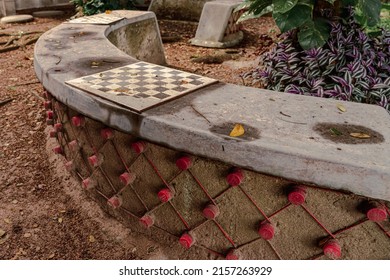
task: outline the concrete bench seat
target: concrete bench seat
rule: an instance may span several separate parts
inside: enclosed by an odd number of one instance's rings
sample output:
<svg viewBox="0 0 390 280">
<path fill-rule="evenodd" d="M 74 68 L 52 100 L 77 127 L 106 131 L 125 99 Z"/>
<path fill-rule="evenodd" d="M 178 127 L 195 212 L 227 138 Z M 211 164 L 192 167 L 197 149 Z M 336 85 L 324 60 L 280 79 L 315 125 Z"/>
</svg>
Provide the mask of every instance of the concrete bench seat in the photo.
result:
<svg viewBox="0 0 390 280">
<path fill-rule="evenodd" d="M 164 64 L 163 52 L 154 15 L 150 12 L 119 12 L 124 19 L 111 25 L 63 24 L 44 34 L 36 45 L 34 65 L 37 75 L 44 87 L 63 103 L 91 117 L 128 133 L 135 133 L 143 138 L 182 150 L 213 158 L 261 172 L 332 188 L 348 190 L 361 195 L 390 200 L 390 160 L 387 154 L 383 152 L 390 148 L 390 118 L 384 109 L 376 106 L 285 94 L 276 94 L 270 91 L 221 83 L 202 89 L 169 103 L 143 113 L 141 119 L 138 114 L 69 86 L 64 83 L 74 78 L 134 63 L 139 59 L 153 63 Z M 367 127 L 383 135 L 383 142 L 375 144 L 360 144 L 356 145 L 337 143 L 324 138 L 315 131 L 314 127 L 321 123 L 352 124 Z M 114 38 L 128 26 L 137 25 L 145 21 L 152 22 L 156 29 L 152 37 L 154 43 L 150 49 L 131 47 L 124 38 L 116 40 L 117 48 L 107 38 Z M 212 128 L 232 123 L 239 123 L 252 128 L 256 135 L 252 139 L 234 138 L 214 132 Z M 348 109 L 344 114 L 337 109 L 337 104 L 342 104 Z M 101 62 L 98 68 L 91 68 L 91 62 Z M 201 112 L 210 122 L 206 121 L 197 111 Z"/>
<path fill-rule="evenodd" d="M 213 81 L 209 81 L 200 87 L 168 100 L 140 110 L 133 108 L 131 101 L 123 102 L 131 93 L 115 86 L 113 95 L 84 90 L 71 82 L 83 78 L 87 81 L 110 79 L 122 75 L 122 80 L 115 78 L 117 83 L 132 81 L 141 74 L 148 78 L 142 89 L 149 92 L 151 83 L 173 70 L 166 66 L 158 25 L 154 14 L 150 12 L 114 11 L 110 14 L 62 24 L 42 35 L 35 46 L 34 63 L 36 75 L 49 93 L 48 111 L 48 123 L 55 128 L 49 135 L 57 138 L 61 145 L 53 150 L 66 156 L 66 168 L 80 178 L 84 188 L 90 190 L 91 181 L 100 180 L 99 189 L 95 192 L 102 207 L 112 206 L 107 211 L 123 220 L 138 219 L 147 228 L 154 226 L 175 237 L 187 250 L 181 258 L 210 258 L 210 251 L 200 254 L 205 247 L 217 253 L 217 257 L 238 258 L 237 251 L 245 251 L 246 258 L 295 258 L 306 259 L 318 254 L 317 241 L 326 234 L 311 216 L 320 215 L 319 219 L 329 227 L 326 236 L 359 221 L 385 221 L 388 211 L 384 206 L 390 199 L 390 160 L 387 152 L 390 148 L 390 117 L 383 107 L 282 93 Z M 381 258 L 385 258 L 390 248 L 389 238 L 374 223 L 369 232 L 375 234 L 376 250 L 383 251 Z M 296 198 L 286 197 L 285 190 L 291 185 L 303 184 L 311 188 L 308 202 L 310 207 L 320 209 L 313 214 L 302 204 L 305 200 L 305 190 L 299 189 Z M 279 253 L 267 247 L 268 255 L 250 247 L 259 238 L 273 238 L 274 233 Z M 375 216 L 359 212 L 357 204 L 372 199 L 383 201 L 375 209 Z M 370 257 L 370 250 L 359 242 L 359 254 L 354 251 L 346 252 L 346 258 Z M 295 241 L 293 250 L 282 242 L 306 230 L 305 242 Z M 229 137 L 230 132 L 236 124 L 241 124 L 246 131 L 241 137 Z M 134 72 L 122 72 L 142 65 L 152 66 L 158 73 L 142 70 Z M 361 132 L 371 135 L 368 139 L 348 137 L 350 132 Z M 188 74 L 177 70 L 177 75 L 184 75 L 178 86 L 186 86 Z M 280 230 L 263 228 L 264 222 L 272 221 Z M 340 247 L 326 247 L 336 251 L 336 257 L 340 257 Z M 357 243 L 352 234 L 349 240 L 345 244 Z M 352 192 L 354 196 L 339 192 Z"/>
</svg>

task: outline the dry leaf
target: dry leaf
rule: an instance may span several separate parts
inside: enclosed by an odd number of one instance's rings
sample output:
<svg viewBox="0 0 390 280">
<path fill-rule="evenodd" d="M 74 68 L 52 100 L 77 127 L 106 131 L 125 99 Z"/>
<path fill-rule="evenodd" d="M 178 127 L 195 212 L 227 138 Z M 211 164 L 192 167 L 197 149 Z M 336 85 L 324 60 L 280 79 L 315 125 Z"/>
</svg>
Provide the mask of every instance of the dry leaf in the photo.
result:
<svg viewBox="0 0 390 280">
<path fill-rule="evenodd" d="M 95 241 L 95 237 L 92 235 L 90 235 L 88 240 L 90 241 L 88 242 L 94 243 Z"/>
<path fill-rule="evenodd" d="M 31 233 L 25 233 L 24 236 L 26 238 L 28 238 L 32 236 Z"/>
<path fill-rule="evenodd" d="M 8 224 L 12 224 L 11 223 L 10 219 L 6 218 L 4 218 L 4 222 Z"/>
<path fill-rule="evenodd" d="M 55 255 L 53 252 L 52 254 L 48 256 L 48 259 L 53 259 Z"/>
<path fill-rule="evenodd" d="M 229 135 L 229 136 L 234 137 L 238 137 L 244 135 L 245 131 L 244 127 L 240 124 L 235 124 L 234 128 L 232 130 Z"/>
<path fill-rule="evenodd" d="M 62 218 L 58 218 L 58 222 L 61 223 L 63 222 L 63 219 Z"/>
<path fill-rule="evenodd" d="M 0 245 L 4 244 L 8 239 L 8 235 L 6 235 L 5 238 L 0 239 Z"/>
<path fill-rule="evenodd" d="M 106 9 L 105 14 L 111 14 L 112 11 L 111 10 L 107 10 Z"/>
<path fill-rule="evenodd" d="M 6 232 L 2 229 L 0 227 L 0 237 L 1 239 L 4 235 L 5 237 Z"/>
<path fill-rule="evenodd" d="M 101 65 L 101 62 L 97 62 L 93 61 L 91 63 L 91 68 L 95 68 Z"/>
<path fill-rule="evenodd" d="M 342 105 L 341 104 L 337 104 L 337 108 L 342 112 L 346 112 L 346 108 Z"/>
<path fill-rule="evenodd" d="M 366 139 L 370 138 L 372 137 L 368 134 L 364 133 L 350 133 L 350 136 L 355 137 L 353 138 Z"/>
</svg>

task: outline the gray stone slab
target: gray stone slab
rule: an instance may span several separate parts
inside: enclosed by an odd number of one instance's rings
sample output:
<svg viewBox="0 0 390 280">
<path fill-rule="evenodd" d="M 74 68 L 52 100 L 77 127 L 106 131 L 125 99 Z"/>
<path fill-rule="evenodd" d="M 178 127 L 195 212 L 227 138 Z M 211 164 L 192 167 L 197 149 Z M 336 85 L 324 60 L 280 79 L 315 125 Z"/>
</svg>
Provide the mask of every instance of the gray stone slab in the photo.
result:
<svg viewBox="0 0 390 280">
<path fill-rule="evenodd" d="M 390 148 L 390 116 L 384 109 L 378 106 L 338 101 L 313 97 L 294 95 L 220 83 L 201 89 L 141 114 L 134 112 L 100 97 L 89 94 L 65 84 L 66 81 L 134 63 L 135 59 L 117 49 L 106 39 L 107 35 L 129 24 L 134 24 L 152 15 L 144 13 L 111 25 L 63 24 L 42 35 L 35 46 L 34 65 L 37 76 L 47 90 L 59 100 L 75 110 L 117 129 L 175 149 L 219 160 L 259 172 L 333 189 L 350 191 L 357 194 L 390 201 L 390 159 L 387 152 Z M 371 130 L 372 141 L 360 140 L 354 144 L 338 142 L 336 135 L 324 137 L 316 127 L 322 125 L 352 125 Z M 229 132 L 236 123 L 242 124 L 246 130 L 243 137 L 230 137 Z M 97 60 L 103 62 L 98 68 L 90 68 L 90 63 Z M 73 34 L 84 34 L 75 40 L 67 40 Z M 340 103 L 347 109 L 344 113 L 337 108 Z"/>
<path fill-rule="evenodd" d="M 22 23 L 32 21 L 34 19 L 33 16 L 29 15 L 25 14 L 27 15 L 18 15 L 8 16 L 1 18 L 0 22 L 4 24 L 9 23 Z"/>
<path fill-rule="evenodd" d="M 37 11 L 32 13 L 33 17 L 41 18 L 45 18 L 56 17 L 63 16 L 64 14 L 64 12 L 59 10 L 48 10 L 46 11 Z"/>
<path fill-rule="evenodd" d="M 243 38 L 243 32 L 239 30 L 238 25 L 235 23 L 241 14 L 238 12 L 233 13 L 235 8 L 243 1 L 237 0 L 226 0 L 224 1 L 216 1 L 208 2 L 204 5 L 195 37 L 190 40 L 191 44 L 204 47 L 223 48 L 232 47 L 240 43 Z"/>
</svg>

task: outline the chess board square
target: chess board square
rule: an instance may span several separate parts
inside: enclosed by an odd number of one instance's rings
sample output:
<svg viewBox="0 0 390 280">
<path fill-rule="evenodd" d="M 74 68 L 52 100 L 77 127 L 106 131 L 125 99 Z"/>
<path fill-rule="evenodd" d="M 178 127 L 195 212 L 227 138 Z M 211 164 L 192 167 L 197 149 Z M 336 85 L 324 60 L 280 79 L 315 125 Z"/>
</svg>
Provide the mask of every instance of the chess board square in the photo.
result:
<svg viewBox="0 0 390 280">
<path fill-rule="evenodd" d="M 125 17 L 121 17 L 110 14 L 102 13 L 103 14 L 99 14 L 90 16 L 86 16 L 78 18 L 68 21 L 68 23 L 93 24 L 104 25 L 108 25 L 116 22 L 123 19 Z"/>
<path fill-rule="evenodd" d="M 159 99 L 163 99 L 162 100 L 169 97 L 169 94 L 161 93 L 161 92 L 152 96 L 155 97 Z"/>
<path fill-rule="evenodd" d="M 132 64 L 87 76 L 85 76 L 65 82 L 69 85 L 73 86 L 86 92 L 100 97 L 140 113 L 152 108 L 201 88 L 217 82 L 217 80 L 173 69 L 166 67 L 144 62 L 139 62 Z"/>
</svg>

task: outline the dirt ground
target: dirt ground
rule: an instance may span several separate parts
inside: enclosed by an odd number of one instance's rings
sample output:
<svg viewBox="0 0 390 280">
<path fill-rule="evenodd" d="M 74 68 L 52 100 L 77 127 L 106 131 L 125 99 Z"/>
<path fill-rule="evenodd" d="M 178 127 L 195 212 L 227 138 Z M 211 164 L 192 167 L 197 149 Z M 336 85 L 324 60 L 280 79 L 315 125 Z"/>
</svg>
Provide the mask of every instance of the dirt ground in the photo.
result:
<svg viewBox="0 0 390 280">
<path fill-rule="evenodd" d="M 55 142 L 47 137 L 45 109 L 43 107 L 43 89 L 35 76 L 33 65 L 33 57 L 34 43 L 18 49 L 0 53 L 0 206 L 0 259 L 151 259 L 170 258 L 169 254 L 165 253 L 167 248 L 148 237 L 123 226 L 103 212 L 90 198 L 85 195 L 78 183 L 63 170 L 61 159 L 50 152 Z M 277 36 L 277 31 L 270 17 L 245 23 L 244 27 L 245 39 L 239 47 L 227 50 L 208 49 L 190 46 L 186 41 L 195 35 L 196 25 L 165 21 L 160 23 L 168 62 L 171 66 L 232 83 L 243 84 L 239 75 L 256 64 L 258 55 L 268 49 Z M 0 24 L 0 34 L 39 31 L 45 32 L 69 18 L 70 12 L 66 17 L 54 19 L 36 19 L 32 22 L 23 24 Z M 7 42 L 8 36 L 0 36 L 0 42 Z"/>
</svg>

